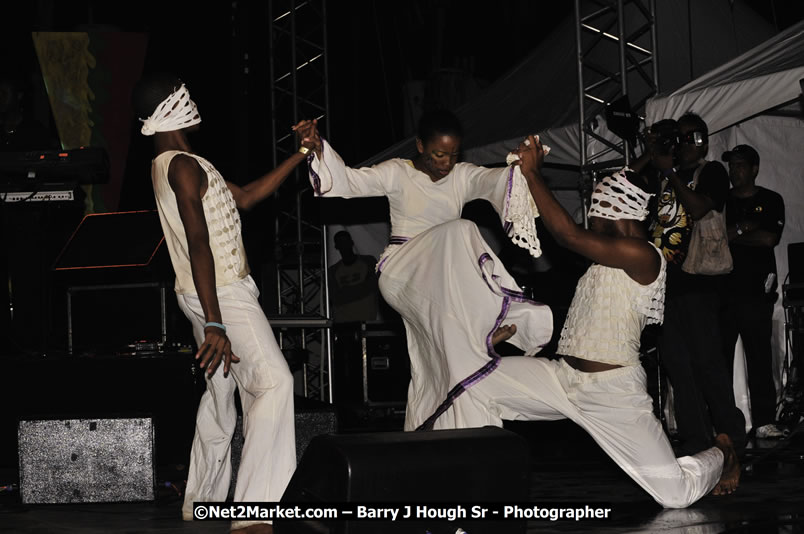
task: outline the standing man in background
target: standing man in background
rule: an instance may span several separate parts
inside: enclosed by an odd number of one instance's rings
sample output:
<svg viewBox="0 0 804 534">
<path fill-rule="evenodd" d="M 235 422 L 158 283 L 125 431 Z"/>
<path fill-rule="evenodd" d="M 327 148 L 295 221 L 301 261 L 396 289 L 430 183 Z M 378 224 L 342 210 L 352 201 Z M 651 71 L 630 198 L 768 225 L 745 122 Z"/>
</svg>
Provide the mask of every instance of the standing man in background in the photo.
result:
<svg viewBox="0 0 804 534">
<path fill-rule="evenodd" d="M 775 424 L 776 392 L 772 372 L 773 361 L 771 344 L 773 307 L 777 297 L 777 268 L 773 248 L 779 243 L 785 222 L 784 202 L 780 194 L 755 184 L 759 171 L 760 154 L 750 145 L 739 145 L 722 155 L 722 160 L 729 164 L 729 175 L 732 185 L 726 204 L 726 218 L 730 252 L 733 260 L 733 271 L 728 275 L 721 326 L 724 356 L 728 370 L 733 370 L 736 340 L 739 335 L 743 343 L 747 368 L 747 379 L 750 392 L 751 416 L 755 437 L 763 439 L 777 439 L 785 436 L 788 429 L 781 429 Z"/>
<path fill-rule="evenodd" d="M 379 292 L 377 276 L 375 272 L 376 258 L 368 255 L 359 255 L 354 252 L 354 243 L 349 232 L 343 230 L 336 233 L 333 239 L 335 247 L 341 255 L 341 259 L 329 268 L 330 297 L 332 306 L 332 316 L 335 322 L 363 322 L 377 320 L 378 310 Z"/>
</svg>

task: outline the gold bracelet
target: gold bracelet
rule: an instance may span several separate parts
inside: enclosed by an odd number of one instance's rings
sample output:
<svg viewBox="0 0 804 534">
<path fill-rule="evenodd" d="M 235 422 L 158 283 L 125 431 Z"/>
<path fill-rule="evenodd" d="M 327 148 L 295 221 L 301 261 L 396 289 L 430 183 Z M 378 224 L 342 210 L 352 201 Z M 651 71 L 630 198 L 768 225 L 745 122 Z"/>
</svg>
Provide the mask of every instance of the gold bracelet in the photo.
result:
<svg viewBox="0 0 804 534">
<path fill-rule="evenodd" d="M 303 155 L 307 155 L 310 151 L 310 149 L 306 147 L 302 146 L 301 146 L 298 151 L 299 153 Z"/>
</svg>

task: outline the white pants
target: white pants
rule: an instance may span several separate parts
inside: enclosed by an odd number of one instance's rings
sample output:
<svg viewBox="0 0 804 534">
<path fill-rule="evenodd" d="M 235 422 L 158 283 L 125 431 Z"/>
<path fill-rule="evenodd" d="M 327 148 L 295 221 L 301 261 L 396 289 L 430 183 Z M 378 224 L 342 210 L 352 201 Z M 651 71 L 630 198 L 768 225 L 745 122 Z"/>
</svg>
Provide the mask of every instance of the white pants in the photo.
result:
<svg viewBox="0 0 804 534">
<path fill-rule="evenodd" d="M 676 459 L 668 439 L 660 423 L 653 413 L 652 400 L 647 393 L 645 372 L 641 366 L 624 367 L 597 373 L 586 373 L 576 370 L 561 360 L 525 357 L 503 357 L 498 369 L 463 393 L 470 402 L 464 402 L 458 409 L 485 410 L 488 424 L 502 425 L 502 420 L 555 420 L 568 418 L 586 430 L 611 458 L 661 505 L 667 508 L 684 508 L 710 492 L 719 480 L 723 463 L 723 453 L 715 447 L 691 456 Z"/>
<path fill-rule="evenodd" d="M 275 339 L 270 325 L 257 299 L 258 291 L 250 276 L 237 283 L 217 288 L 222 319 L 234 353 L 241 360 L 231 365 L 230 376 L 224 377 L 222 364 L 206 382 L 207 388 L 200 401 L 190 459 L 189 472 L 182 513 L 185 520 L 191 520 L 193 502 L 223 501 L 227 498 L 231 475 L 230 446 L 237 419 L 234 395 L 236 385 L 239 390 L 243 413 L 244 444 L 242 449 L 234 501 L 279 501 L 293 473 L 296 464 L 295 441 L 295 422 L 293 402 L 293 378 Z M 197 295 L 177 295 L 179 306 L 192 323 L 195 338 L 199 346 L 204 340 L 204 315 Z M 251 522 L 232 522 L 232 529 L 248 526 Z"/>
</svg>

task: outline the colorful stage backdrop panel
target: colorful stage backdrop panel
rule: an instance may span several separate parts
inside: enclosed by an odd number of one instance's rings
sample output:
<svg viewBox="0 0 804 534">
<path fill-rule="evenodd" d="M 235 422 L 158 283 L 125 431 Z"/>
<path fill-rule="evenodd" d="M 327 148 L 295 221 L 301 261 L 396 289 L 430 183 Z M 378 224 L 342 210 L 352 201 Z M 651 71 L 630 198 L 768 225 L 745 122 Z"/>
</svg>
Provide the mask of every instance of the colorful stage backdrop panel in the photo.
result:
<svg viewBox="0 0 804 534">
<path fill-rule="evenodd" d="M 132 88 L 142 73 L 147 43 L 146 34 L 118 32 L 34 32 L 32 36 L 62 147 L 66 150 L 84 147 L 101 147 L 107 150 L 110 164 L 110 176 L 107 184 L 83 186 L 87 189 L 87 213 L 117 210 L 128 150 L 133 115 L 130 102 Z"/>
</svg>

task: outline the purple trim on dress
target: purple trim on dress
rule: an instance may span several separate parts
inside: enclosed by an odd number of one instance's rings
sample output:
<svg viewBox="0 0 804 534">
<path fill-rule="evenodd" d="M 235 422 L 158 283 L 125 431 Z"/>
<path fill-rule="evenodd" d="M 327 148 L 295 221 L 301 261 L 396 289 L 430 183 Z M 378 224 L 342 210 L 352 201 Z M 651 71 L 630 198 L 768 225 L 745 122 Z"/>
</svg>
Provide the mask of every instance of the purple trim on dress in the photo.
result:
<svg viewBox="0 0 804 534">
<path fill-rule="evenodd" d="M 525 297 L 523 292 L 500 287 L 504 295 L 501 309 L 493 327 L 486 337 L 486 349 L 491 360 L 479 369 L 457 384 L 449 391 L 446 398 L 436 409 L 433 414 L 424 421 L 415 431 L 432 430 L 435 422 L 443 413 L 447 411 L 458 397 L 469 388 L 491 374 L 499 365 L 501 357 L 494 349 L 492 342 L 493 335 L 504 321 L 509 311 L 511 301 L 530 303 L 536 305 L 544 305 Z M 488 253 L 483 253 L 477 261 L 482 270 L 484 264 L 492 258 Z M 483 279 L 490 285 L 485 273 L 482 273 Z M 499 277 L 493 275 L 493 280 Z"/>
<path fill-rule="evenodd" d="M 313 169 L 312 162 L 314 157 L 313 153 L 309 153 L 307 157 L 308 170 L 310 175 L 312 178 L 312 185 L 316 196 L 321 196 L 321 183 L 320 176 Z"/>
<path fill-rule="evenodd" d="M 525 296 L 524 292 L 510 289 L 500 286 L 500 291 L 507 297 L 517 302 L 529 303 L 538 306 L 542 306 L 545 304 L 532 300 Z M 486 261 L 491 260 L 491 257 L 488 253 L 484 253 L 479 260 L 479 264 L 482 268 Z M 485 274 L 481 269 L 481 274 L 484 280 L 491 288 L 491 285 Z M 499 277 L 495 275 L 492 275 L 492 280 L 496 281 Z"/>
<path fill-rule="evenodd" d="M 509 173 L 507 181 L 504 212 L 507 213 L 510 206 L 510 202 L 512 194 L 513 187 L 514 167 L 513 165 L 509 167 Z"/>
<path fill-rule="evenodd" d="M 389 240 L 389 245 L 402 245 L 406 243 L 412 239 L 412 238 L 401 236 L 396 236 L 392 235 Z M 376 270 L 379 276 L 382 272 L 382 269 L 389 257 L 385 256 L 377 265 Z"/>
<path fill-rule="evenodd" d="M 378 264 L 376 268 L 376 271 L 378 275 L 382 274 L 382 269 L 386 262 L 388 258 L 387 256 L 381 260 Z"/>
<path fill-rule="evenodd" d="M 320 176 L 314 171 L 312 166 L 312 162 L 314 158 L 314 153 L 312 152 L 307 155 L 307 161 L 309 173 L 312 177 L 312 185 L 316 196 L 322 196 L 321 189 L 321 183 Z M 322 137 L 320 138 L 322 145 L 322 155 L 323 153 L 323 144 L 326 139 Z M 324 163 L 322 160 L 321 162 L 322 166 Z"/>
</svg>

